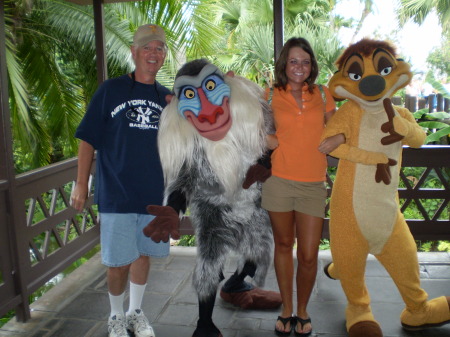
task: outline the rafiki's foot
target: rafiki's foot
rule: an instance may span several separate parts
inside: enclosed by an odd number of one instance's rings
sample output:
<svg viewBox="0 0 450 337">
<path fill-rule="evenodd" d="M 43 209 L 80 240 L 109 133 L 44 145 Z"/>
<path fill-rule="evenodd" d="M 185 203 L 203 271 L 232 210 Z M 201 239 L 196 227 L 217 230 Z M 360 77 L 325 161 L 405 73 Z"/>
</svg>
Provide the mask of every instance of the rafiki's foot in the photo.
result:
<svg viewBox="0 0 450 337">
<path fill-rule="evenodd" d="M 199 321 L 198 320 L 196 329 L 193 334 L 192 337 L 223 337 L 223 336 L 218 328 L 212 322 L 208 323 L 203 323 L 203 324 Z"/>
<path fill-rule="evenodd" d="M 372 321 L 361 321 L 351 326 L 348 332 L 349 333 L 349 337 L 383 337 L 383 335 L 382 331 L 380 327 L 376 322 Z"/>
<path fill-rule="evenodd" d="M 226 292 L 222 289 L 220 293 L 221 298 L 225 301 L 232 304 L 244 309 L 254 309 L 258 310 L 278 308 L 282 303 L 281 297 L 280 293 L 273 291 L 264 290 L 255 286 L 254 288 L 246 291 L 238 292 Z"/>
</svg>

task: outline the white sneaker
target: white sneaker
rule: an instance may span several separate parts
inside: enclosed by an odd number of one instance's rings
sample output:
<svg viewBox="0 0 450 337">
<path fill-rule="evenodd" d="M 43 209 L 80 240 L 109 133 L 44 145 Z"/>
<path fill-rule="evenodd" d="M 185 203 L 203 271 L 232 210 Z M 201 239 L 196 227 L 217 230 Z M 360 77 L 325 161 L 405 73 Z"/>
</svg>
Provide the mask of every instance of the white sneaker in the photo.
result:
<svg viewBox="0 0 450 337">
<path fill-rule="evenodd" d="M 127 328 L 126 319 L 124 315 L 118 314 L 113 316 L 108 319 L 108 329 L 109 337 L 129 337 L 127 330 Z"/>
<path fill-rule="evenodd" d="M 134 332 L 135 337 L 155 337 L 155 334 L 148 320 L 141 309 L 136 309 L 131 313 L 126 315 L 127 324 L 130 331 Z"/>
</svg>

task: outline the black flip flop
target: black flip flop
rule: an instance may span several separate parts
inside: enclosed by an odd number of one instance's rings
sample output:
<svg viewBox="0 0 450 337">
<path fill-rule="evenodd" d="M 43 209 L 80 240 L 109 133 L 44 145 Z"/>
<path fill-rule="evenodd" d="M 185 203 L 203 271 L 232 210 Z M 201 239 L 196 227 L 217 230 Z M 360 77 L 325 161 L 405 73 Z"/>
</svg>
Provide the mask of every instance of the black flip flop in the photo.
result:
<svg viewBox="0 0 450 337">
<path fill-rule="evenodd" d="M 295 316 L 293 317 L 293 321 L 295 320 L 294 328 L 293 328 L 295 336 L 299 337 L 303 337 L 308 336 L 312 333 L 312 328 L 309 332 L 303 333 L 297 332 L 296 327 L 298 322 L 299 323 L 300 323 L 303 330 L 304 325 L 308 323 L 312 324 L 311 323 L 311 318 L 303 319 L 297 316 Z"/>
<path fill-rule="evenodd" d="M 286 324 L 289 323 L 290 323 L 291 326 L 289 331 L 278 331 L 275 325 L 275 333 L 279 336 L 288 336 L 291 334 L 292 328 L 293 318 L 291 317 L 286 317 L 284 318 L 280 316 L 278 316 L 277 321 L 281 321 L 283 324 L 284 329 L 286 329 Z"/>
</svg>

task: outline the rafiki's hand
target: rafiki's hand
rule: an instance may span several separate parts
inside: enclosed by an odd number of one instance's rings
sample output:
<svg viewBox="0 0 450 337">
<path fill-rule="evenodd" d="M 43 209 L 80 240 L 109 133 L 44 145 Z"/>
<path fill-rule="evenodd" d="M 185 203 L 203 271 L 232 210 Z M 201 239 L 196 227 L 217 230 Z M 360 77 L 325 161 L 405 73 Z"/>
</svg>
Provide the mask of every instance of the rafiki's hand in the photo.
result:
<svg viewBox="0 0 450 337">
<path fill-rule="evenodd" d="M 179 216 L 175 210 L 172 207 L 168 206 L 148 205 L 146 209 L 148 213 L 156 216 L 143 230 L 145 236 L 150 237 L 153 241 L 159 243 L 160 241 L 167 242 L 171 236 L 175 240 L 180 238 L 179 229 L 179 225 L 180 221 Z"/>
<path fill-rule="evenodd" d="M 271 175 L 271 169 L 264 166 L 258 163 L 251 166 L 250 167 L 247 172 L 246 175 L 245 179 L 242 186 L 244 189 L 248 189 L 252 184 L 258 181 L 263 182 L 265 182 Z"/>
<path fill-rule="evenodd" d="M 377 167 L 375 177 L 376 182 L 378 183 L 382 180 L 384 184 L 389 185 L 391 181 L 391 177 L 390 166 L 393 166 L 397 164 L 397 161 L 393 159 L 388 159 L 388 163 L 384 164 L 385 163 L 381 163 L 377 164 Z"/>
</svg>

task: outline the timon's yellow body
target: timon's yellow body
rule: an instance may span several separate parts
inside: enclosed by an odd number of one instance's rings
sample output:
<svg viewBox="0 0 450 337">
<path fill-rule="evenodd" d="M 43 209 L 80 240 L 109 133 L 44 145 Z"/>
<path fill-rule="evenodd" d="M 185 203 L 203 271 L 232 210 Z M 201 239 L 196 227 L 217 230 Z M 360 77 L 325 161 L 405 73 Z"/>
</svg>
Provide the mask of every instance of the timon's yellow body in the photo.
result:
<svg viewBox="0 0 450 337">
<path fill-rule="evenodd" d="M 401 323 L 405 329 L 418 329 L 450 322 L 450 312 L 447 298 L 443 296 L 429 301 L 427 293 L 421 288 L 416 245 L 399 207 L 397 190 L 402 157 L 402 146 L 420 147 L 427 136 L 407 109 L 392 106 L 390 98 L 399 89 L 407 85 L 412 77 L 409 65 L 400 59 L 396 59 L 394 48 L 385 42 L 365 39 L 347 48 L 337 62 L 339 69 L 329 82 L 329 89 L 336 99 L 347 99 L 327 124 L 323 138 L 342 133 L 347 141 L 330 154 L 340 159 L 331 199 L 330 218 L 331 247 L 333 262 L 325 268 L 328 275 L 340 281 L 348 300 L 348 306 L 346 312 L 347 328 L 351 336 L 369 336 L 366 331 L 371 331 L 370 336 L 382 336 L 382 332 L 375 320 L 370 307 L 370 297 L 365 284 L 364 277 L 367 255 L 372 253 L 384 266 L 395 282 L 406 305 L 401 317 Z"/>
</svg>

